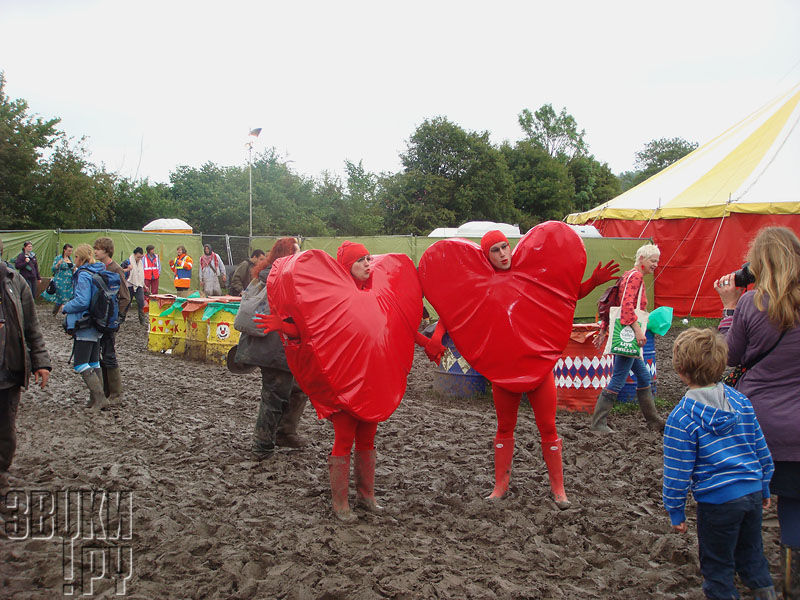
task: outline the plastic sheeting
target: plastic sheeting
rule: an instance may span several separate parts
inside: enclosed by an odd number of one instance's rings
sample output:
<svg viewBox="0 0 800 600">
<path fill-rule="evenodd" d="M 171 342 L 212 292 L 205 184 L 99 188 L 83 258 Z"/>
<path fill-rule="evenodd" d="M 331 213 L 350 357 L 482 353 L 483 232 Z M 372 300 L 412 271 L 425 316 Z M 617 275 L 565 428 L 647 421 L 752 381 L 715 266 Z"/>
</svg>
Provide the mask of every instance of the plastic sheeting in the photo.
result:
<svg viewBox="0 0 800 600">
<path fill-rule="evenodd" d="M 310 250 L 275 262 L 268 278 L 268 299 L 273 314 L 292 318 L 300 331 L 300 340 L 284 340 L 287 361 L 300 386 L 308 395 L 321 419 L 343 409 L 364 421 L 379 422 L 388 419 L 402 400 L 414 355 L 414 336 L 422 316 L 422 294 L 414 265 L 408 256 L 400 254 L 379 255 L 373 260 L 370 287 L 364 290 L 358 289 L 351 275 L 322 250 Z"/>
<path fill-rule="evenodd" d="M 586 254 L 580 238 L 565 223 L 548 222 L 531 229 L 514 248 L 511 270 L 496 272 L 476 244 L 458 239 L 439 241 L 426 251 L 420 260 L 419 275 L 425 295 L 438 312 L 459 351 L 474 368 L 492 382 L 512 392 L 525 392 L 536 388 L 545 377 L 552 377 L 553 369 L 569 340 L 580 283 L 586 268 Z"/>
<path fill-rule="evenodd" d="M 643 234 L 652 238 L 661 250 L 660 264 L 655 273 L 655 306 L 672 306 L 676 316 L 687 316 L 720 318 L 722 304 L 713 286 L 713 282 L 722 275 L 737 270 L 745 260 L 749 244 L 761 228 L 768 226 L 784 226 L 792 229 L 800 236 L 800 215 L 760 215 L 735 213 L 724 218 L 722 224 L 720 218 L 708 219 L 664 219 L 647 222 L 639 221 L 609 220 L 599 221 L 595 224 L 605 236 L 626 236 Z"/>
</svg>

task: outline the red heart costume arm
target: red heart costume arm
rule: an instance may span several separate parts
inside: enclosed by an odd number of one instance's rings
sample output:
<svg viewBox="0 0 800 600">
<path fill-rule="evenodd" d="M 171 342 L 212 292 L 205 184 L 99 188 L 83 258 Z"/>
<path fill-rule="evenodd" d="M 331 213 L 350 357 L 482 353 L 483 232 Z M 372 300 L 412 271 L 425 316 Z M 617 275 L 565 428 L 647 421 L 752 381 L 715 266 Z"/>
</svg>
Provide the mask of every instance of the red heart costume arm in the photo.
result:
<svg viewBox="0 0 800 600">
<path fill-rule="evenodd" d="M 418 270 L 424 293 L 444 322 L 458 350 L 474 368 L 494 383 L 510 391 L 523 392 L 536 388 L 546 376 L 552 376 L 552 369 L 568 341 L 582 275 L 585 269 L 586 255 L 581 239 L 563 222 L 546 222 L 532 229 L 520 240 L 513 253 L 511 270 L 496 272 L 476 244 L 465 240 L 453 239 L 436 242 L 422 255 Z"/>
<path fill-rule="evenodd" d="M 343 409 L 361 420 L 376 422 L 386 420 L 397 407 L 405 391 L 407 376 L 413 360 L 414 333 L 422 316 L 422 295 L 413 262 L 405 255 L 392 254 L 373 257 L 371 285 L 362 290 L 357 287 L 351 275 L 321 250 L 310 250 L 275 262 L 268 278 L 267 287 L 271 312 L 283 319 L 291 317 L 299 330 L 299 340 L 283 340 L 288 363 L 301 388 L 307 393 L 321 419 Z"/>
<path fill-rule="evenodd" d="M 598 286 L 609 281 L 615 277 L 621 266 L 612 259 L 603 266 L 600 261 L 593 271 L 591 276 L 585 281 L 581 283 L 578 298 L 580 299 L 586 297 L 594 289 Z"/>
</svg>

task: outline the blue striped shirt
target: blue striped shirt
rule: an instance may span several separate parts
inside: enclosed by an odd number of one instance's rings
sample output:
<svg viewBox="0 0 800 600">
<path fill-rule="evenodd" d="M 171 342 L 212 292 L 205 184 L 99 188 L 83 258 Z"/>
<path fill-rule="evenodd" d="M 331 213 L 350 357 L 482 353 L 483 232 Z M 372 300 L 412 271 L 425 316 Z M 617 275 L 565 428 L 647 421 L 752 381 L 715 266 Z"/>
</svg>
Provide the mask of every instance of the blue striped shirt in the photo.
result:
<svg viewBox="0 0 800 600">
<path fill-rule="evenodd" d="M 733 388 L 718 383 L 716 392 L 724 397 L 731 410 L 717 408 L 699 400 L 684 396 L 668 417 L 664 434 L 663 502 L 674 526 L 685 521 L 685 506 L 687 493 L 690 488 L 696 501 L 720 504 L 760 490 L 765 498 L 769 497 L 769 483 L 774 469 L 773 462 L 751 403 L 745 396 Z"/>
</svg>

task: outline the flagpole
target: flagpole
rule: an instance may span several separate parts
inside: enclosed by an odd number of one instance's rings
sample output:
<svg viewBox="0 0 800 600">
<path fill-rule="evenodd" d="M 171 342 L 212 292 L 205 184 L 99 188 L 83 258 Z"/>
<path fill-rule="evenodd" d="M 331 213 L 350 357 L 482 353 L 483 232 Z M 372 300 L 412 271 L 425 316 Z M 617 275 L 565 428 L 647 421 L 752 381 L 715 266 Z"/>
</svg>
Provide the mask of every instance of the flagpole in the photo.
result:
<svg viewBox="0 0 800 600">
<path fill-rule="evenodd" d="M 249 236 L 251 239 L 253 235 L 252 222 L 252 151 L 255 140 L 260 134 L 263 128 L 254 128 L 249 131 L 249 136 L 253 138 L 247 143 L 248 149 L 248 161 L 249 183 Z"/>
<path fill-rule="evenodd" d="M 252 150 L 253 142 L 251 141 L 248 145 L 249 150 L 248 153 L 249 175 L 249 236 L 251 239 L 253 234 L 252 223 Z"/>
</svg>

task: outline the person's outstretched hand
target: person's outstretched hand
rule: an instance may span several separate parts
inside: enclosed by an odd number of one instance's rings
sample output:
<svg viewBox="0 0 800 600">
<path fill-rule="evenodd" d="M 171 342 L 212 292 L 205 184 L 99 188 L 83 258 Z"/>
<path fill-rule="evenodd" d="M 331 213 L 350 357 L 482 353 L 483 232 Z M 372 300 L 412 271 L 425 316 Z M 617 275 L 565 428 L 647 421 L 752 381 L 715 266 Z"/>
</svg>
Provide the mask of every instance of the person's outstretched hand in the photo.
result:
<svg viewBox="0 0 800 600">
<path fill-rule="evenodd" d="M 299 332 L 296 326 L 292 323 L 285 321 L 276 315 L 257 313 L 253 319 L 257 327 L 267 332 L 278 331 L 290 337 L 294 338 L 299 337 Z"/>
<path fill-rule="evenodd" d="M 600 261 L 588 279 L 581 283 L 579 291 L 579 298 L 583 298 L 589 294 L 596 287 L 613 279 L 616 275 L 620 268 L 618 263 L 613 259 L 608 261 L 604 266 Z"/>
<path fill-rule="evenodd" d="M 595 286 L 612 280 L 616 275 L 620 269 L 620 266 L 614 259 L 610 260 L 603 266 L 600 261 L 590 277 L 595 281 Z"/>
</svg>

